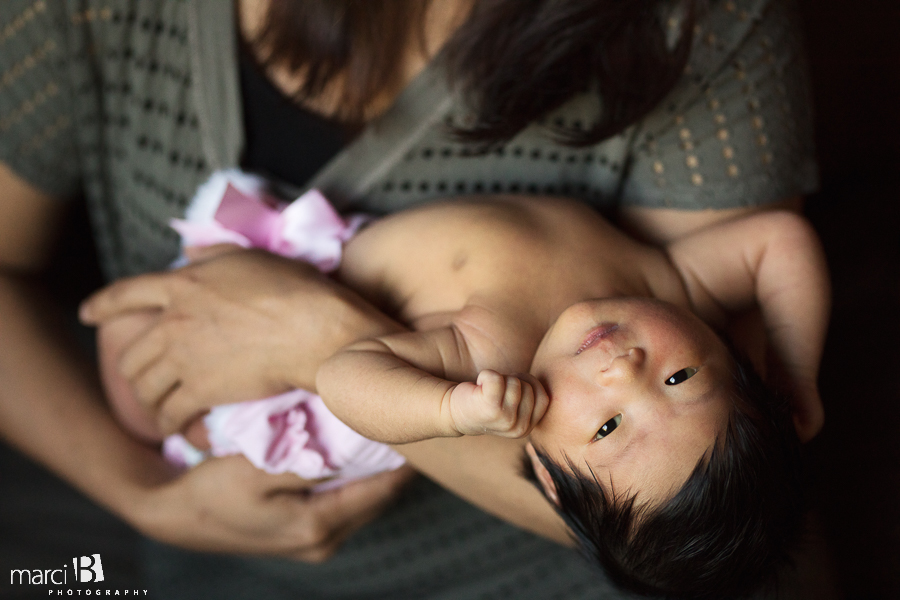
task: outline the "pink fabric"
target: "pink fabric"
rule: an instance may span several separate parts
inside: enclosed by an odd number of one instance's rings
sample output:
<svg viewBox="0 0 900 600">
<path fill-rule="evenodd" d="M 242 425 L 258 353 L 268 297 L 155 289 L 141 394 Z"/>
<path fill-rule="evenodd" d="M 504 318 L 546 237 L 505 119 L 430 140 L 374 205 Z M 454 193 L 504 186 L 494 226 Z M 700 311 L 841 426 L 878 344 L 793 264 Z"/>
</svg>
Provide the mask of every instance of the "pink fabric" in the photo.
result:
<svg viewBox="0 0 900 600">
<path fill-rule="evenodd" d="M 348 481 L 400 467 L 405 459 L 385 445 L 364 438 L 335 417 L 316 394 L 300 389 L 266 399 L 216 407 L 203 419 L 210 435 L 211 456 L 243 454 L 257 467 L 271 473 L 291 472 L 308 479 L 333 478 L 314 489 L 320 490 L 338 486 Z M 266 194 L 261 179 L 232 171 L 217 173 L 199 189 L 185 220 L 174 220 L 172 225 L 181 235 L 185 246 L 235 243 L 245 247 L 259 247 L 282 255 L 307 261 L 324 272 L 334 270 L 340 263 L 342 247 L 369 218 L 358 214 L 345 221 L 318 191 L 311 190 L 290 204 L 283 203 Z M 165 439 L 163 450 L 169 461 L 184 466 L 193 466 L 207 457 L 179 435 Z"/>
<path fill-rule="evenodd" d="M 185 246 L 206 246 L 219 243 L 231 243 L 246 247 L 260 248 L 287 257 L 309 262 L 324 272 L 334 271 L 339 265 L 343 246 L 369 218 L 363 215 L 352 215 L 346 222 L 318 190 L 311 190 L 287 206 L 264 193 L 255 196 L 242 192 L 229 181 L 220 199 L 212 219 L 194 220 L 173 220 L 170 225 L 180 233 Z M 202 201 L 208 203 L 208 197 Z"/>
</svg>

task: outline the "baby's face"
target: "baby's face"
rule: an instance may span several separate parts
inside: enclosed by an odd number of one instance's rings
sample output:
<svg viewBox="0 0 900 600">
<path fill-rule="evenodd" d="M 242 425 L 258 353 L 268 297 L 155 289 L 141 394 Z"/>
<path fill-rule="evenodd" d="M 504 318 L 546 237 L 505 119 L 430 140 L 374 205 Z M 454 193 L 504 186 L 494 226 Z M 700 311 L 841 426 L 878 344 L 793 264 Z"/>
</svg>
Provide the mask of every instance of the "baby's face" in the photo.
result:
<svg viewBox="0 0 900 600">
<path fill-rule="evenodd" d="M 700 458 L 710 449 L 727 421 L 731 383 L 731 357 L 726 347 L 710 328 L 689 312 L 660 301 L 641 298 L 616 298 L 581 302 L 568 308 L 547 332 L 536 353 L 531 370 L 545 385 L 551 399 L 547 412 L 531 433 L 531 441 L 559 464 L 565 465 L 565 456 L 588 477 L 591 469 L 607 490 L 612 486 L 616 493 L 637 493 L 639 504 L 667 499 L 682 486 Z"/>
</svg>

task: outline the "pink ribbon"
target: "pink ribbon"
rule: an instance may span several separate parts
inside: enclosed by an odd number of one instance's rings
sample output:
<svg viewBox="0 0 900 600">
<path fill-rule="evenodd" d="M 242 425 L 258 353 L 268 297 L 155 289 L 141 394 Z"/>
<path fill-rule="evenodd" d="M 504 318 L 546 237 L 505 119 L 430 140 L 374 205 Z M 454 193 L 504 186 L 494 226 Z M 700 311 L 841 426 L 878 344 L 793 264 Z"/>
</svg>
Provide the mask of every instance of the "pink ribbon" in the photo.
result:
<svg viewBox="0 0 900 600">
<path fill-rule="evenodd" d="M 206 246 L 221 243 L 230 243 L 249 248 L 261 248 L 280 255 L 310 263 L 326 273 L 336 269 L 340 262 L 343 246 L 369 218 L 363 215 L 352 215 L 345 221 L 318 190 L 311 190 L 291 203 L 286 205 L 265 194 L 255 196 L 244 193 L 228 182 L 212 218 L 198 221 L 174 219 L 170 225 L 180 233 L 185 246 Z"/>
<path fill-rule="evenodd" d="M 241 192 L 229 182 L 214 216 L 215 221 L 224 227 L 245 236 L 253 247 L 271 250 L 272 246 L 277 245 L 279 233 L 283 226 L 282 210 L 270 207 L 262 201 Z"/>
</svg>

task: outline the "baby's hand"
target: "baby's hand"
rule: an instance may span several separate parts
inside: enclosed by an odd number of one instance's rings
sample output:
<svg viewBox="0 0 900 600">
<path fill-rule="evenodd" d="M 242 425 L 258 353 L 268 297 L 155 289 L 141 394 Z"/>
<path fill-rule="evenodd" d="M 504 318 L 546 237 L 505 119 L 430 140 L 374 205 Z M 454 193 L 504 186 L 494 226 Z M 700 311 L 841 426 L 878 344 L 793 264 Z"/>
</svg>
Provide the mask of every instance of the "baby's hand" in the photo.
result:
<svg viewBox="0 0 900 600">
<path fill-rule="evenodd" d="M 511 438 L 520 438 L 527 435 L 544 414 L 549 402 L 548 395 L 538 380 L 529 374 L 520 374 L 505 376 L 491 370 L 482 370 L 475 383 L 460 383 L 452 390 L 449 400 L 449 411 L 453 426 L 460 434 L 467 435 L 491 434 Z"/>
</svg>

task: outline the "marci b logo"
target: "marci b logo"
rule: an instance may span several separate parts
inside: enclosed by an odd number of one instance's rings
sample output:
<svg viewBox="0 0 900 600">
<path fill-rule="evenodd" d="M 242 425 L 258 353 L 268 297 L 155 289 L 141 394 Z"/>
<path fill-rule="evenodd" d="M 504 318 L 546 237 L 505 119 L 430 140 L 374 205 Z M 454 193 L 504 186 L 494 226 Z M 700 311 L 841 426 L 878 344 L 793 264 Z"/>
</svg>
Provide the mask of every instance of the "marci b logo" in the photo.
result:
<svg viewBox="0 0 900 600">
<path fill-rule="evenodd" d="M 104 578 L 101 559 L 99 554 L 92 555 L 73 558 L 73 562 L 75 566 L 75 570 L 76 580 L 83 583 L 91 583 L 102 582 Z"/>
</svg>

